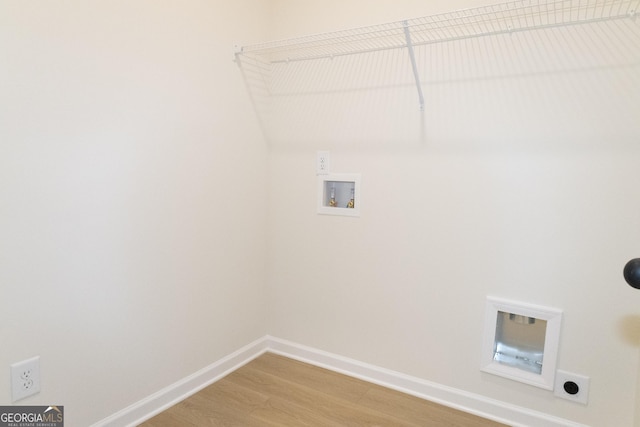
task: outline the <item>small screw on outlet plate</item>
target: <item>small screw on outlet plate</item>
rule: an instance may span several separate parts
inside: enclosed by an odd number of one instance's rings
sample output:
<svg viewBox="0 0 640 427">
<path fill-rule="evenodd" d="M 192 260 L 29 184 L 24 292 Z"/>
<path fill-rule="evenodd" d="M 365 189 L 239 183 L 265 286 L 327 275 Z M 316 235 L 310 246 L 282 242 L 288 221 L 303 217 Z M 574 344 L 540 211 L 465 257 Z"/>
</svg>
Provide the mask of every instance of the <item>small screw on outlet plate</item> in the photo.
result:
<svg viewBox="0 0 640 427">
<path fill-rule="evenodd" d="M 558 370 L 555 378 L 554 395 L 561 398 L 569 400 L 586 405 L 588 401 L 589 385 L 589 377 L 560 370 Z"/>
<path fill-rule="evenodd" d="M 17 401 L 37 393 L 40 391 L 40 369 L 39 356 L 38 356 L 10 365 L 11 371 L 12 397 L 13 402 Z"/>
</svg>

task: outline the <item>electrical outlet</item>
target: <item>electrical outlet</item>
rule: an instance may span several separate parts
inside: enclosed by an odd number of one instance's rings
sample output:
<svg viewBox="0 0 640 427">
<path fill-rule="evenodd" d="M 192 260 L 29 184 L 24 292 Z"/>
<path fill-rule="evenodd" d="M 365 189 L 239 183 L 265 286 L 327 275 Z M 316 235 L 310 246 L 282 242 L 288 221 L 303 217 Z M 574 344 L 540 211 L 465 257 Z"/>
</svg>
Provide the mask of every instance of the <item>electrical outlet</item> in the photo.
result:
<svg viewBox="0 0 640 427">
<path fill-rule="evenodd" d="M 561 398 L 569 400 L 586 405 L 588 401 L 589 385 L 590 380 L 589 377 L 560 370 L 559 369 L 556 373 L 554 392 L 554 395 Z"/>
<path fill-rule="evenodd" d="M 10 365 L 11 372 L 12 394 L 12 401 L 14 402 L 40 392 L 40 358 L 38 356 Z"/>
<path fill-rule="evenodd" d="M 329 151 L 317 151 L 317 169 L 316 173 L 319 175 L 325 175 L 329 174 L 329 168 L 330 158 Z"/>
</svg>

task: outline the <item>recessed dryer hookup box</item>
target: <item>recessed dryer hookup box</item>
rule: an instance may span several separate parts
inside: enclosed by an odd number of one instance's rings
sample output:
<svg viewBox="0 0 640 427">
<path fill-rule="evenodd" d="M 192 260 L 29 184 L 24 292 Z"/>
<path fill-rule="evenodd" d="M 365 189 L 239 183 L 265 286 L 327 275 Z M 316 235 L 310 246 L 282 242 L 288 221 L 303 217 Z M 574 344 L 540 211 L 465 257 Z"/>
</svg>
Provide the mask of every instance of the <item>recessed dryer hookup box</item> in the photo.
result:
<svg viewBox="0 0 640 427">
<path fill-rule="evenodd" d="M 328 174 L 328 175 L 318 175 L 318 213 L 321 214 L 351 216 L 360 216 L 361 197 L 360 196 L 360 183 L 361 179 L 360 174 Z"/>
<path fill-rule="evenodd" d="M 487 297 L 484 340 L 482 359 L 482 371 L 553 391 L 556 368 L 556 363 L 559 345 L 562 316 L 562 311 L 554 308 L 538 306 L 491 297 Z"/>
</svg>

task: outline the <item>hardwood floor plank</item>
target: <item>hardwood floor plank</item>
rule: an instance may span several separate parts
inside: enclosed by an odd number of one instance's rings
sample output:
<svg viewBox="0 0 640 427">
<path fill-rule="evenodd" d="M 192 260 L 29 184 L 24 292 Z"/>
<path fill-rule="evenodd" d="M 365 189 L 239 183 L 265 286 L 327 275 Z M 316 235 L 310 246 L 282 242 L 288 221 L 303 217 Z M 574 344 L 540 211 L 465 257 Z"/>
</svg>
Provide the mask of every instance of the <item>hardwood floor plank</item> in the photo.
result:
<svg viewBox="0 0 640 427">
<path fill-rule="evenodd" d="M 278 355 L 266 353 L 196 394 L 143 423 L 143 427 L 211 426 L 247 427 L 270 426 L 278 427 L 287 426 L 404 427 L 428 427 L 432 426 L 467 427 L 497 427 L 501 424 L 363 381 Z"/>
<path fill-rule="evenodd" d="M 398 393 L 383 387 L 374 385 L 358 403 L 364 407 L 374 409 L 389 414 L 393 414 L 402 413 L 402 419 L 420 426 L 458 426 L 462 427 L 481 426 L 503 426 L 502 424 L 483 419 L 473 415 L 434 403 L 417 397 L 402 393 Z"/>
<path fill-rule="evenodd" d="M 215 383 L 215 387 L 206 387 L 196 395 L 212 403 L 219 402 L 224 402 L 224 407 L 228 410 L 252 410 L 265 405 L 269 398 L 268 395 L 257 390 L 239 386 L 228 378 L 224 378 Z"/>
<path fill-rule="evenodd" d="M 354 378 L 278 355 L 271 353 L 267 353 L 252 362 L 252 366 L 262 370 L 279 376 L 300 385 L 304 385 L 320 392 L 331 394 L 336 397 L 355 402 L 362 398 L 369 389 L 370 383 Z"/>
<path fill-rule="evenodd" d="M 241 426 L 254 427 L 263 426 L 264 424 L 250 419 L 251 412 L 257 408 L 266 405 L 269 397 L 256 391 L 239 387 L 223 378 L 216 383 L 174 406 L 143 424 L 146 427 L 164 426 L 169 427 L 188 426 Z"/>
<path fill-rule="evenodd" d="M 406 427 L 410 425 L 390 416 L 374 411 L 368 410 L 354 406 L 342 405 L 337 402 L 327 405 L 325 401 L 321 405 L 309 406 L 298 405 L 283 399 L 271 399 L 269 407 L 260 409 L 251 415 L 263 420 L 269 420 L 278 417 L 277 425 L 284 426 L 347 426 L 351 427 L 370 426 Z"/>
<path fill-rule="evenodd" d="M 300 384 L 288 377 L 283 378 L 264 370 L 259 366 L 251 364 L 232 374 L 230 380 L 239 385 L 249 388 L 258 388 L 271 396 L 269 407 L 259 409 L 263 412 L 270 408 L 277 414 L 287 411 L 303 425 L 344 425 L 354 426 L 363 425 L 386 425 L 391 426 L 404 425 L 393 417 L 368 408 L 359 407 L 356 403 L 336 396 L 332 393 L 321 392 L 305 384 Z M 353 385 L 352 378 L 340 375 L 336 376 L 333 372 L 325 371 L 329 382 L 333 381 L 333 390 L 339 391 L 343 388 L 339 382 L 344 381 Z M 311 366 L 309 368 L 319 369 Z"/>
</svg>

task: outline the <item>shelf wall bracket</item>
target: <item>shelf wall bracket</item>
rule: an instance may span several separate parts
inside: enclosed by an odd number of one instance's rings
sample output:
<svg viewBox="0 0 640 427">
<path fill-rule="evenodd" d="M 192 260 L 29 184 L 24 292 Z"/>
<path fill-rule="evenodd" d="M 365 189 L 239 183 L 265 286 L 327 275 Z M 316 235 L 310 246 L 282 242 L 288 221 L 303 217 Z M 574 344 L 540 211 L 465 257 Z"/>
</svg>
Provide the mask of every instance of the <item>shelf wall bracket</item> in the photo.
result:
<svg viewBox="0 0 640 427">
<path fill-rule="evenodd" d="M 403 23 L 404 32 L 409 56 L 411 63 L 414 76 L 419 99 L 419 105 L 420 111 L 424 111 L 424 105 L 425 103 L 417 65 L 409 27 L 409 23 L 406 19 Z"/>
</svg>

